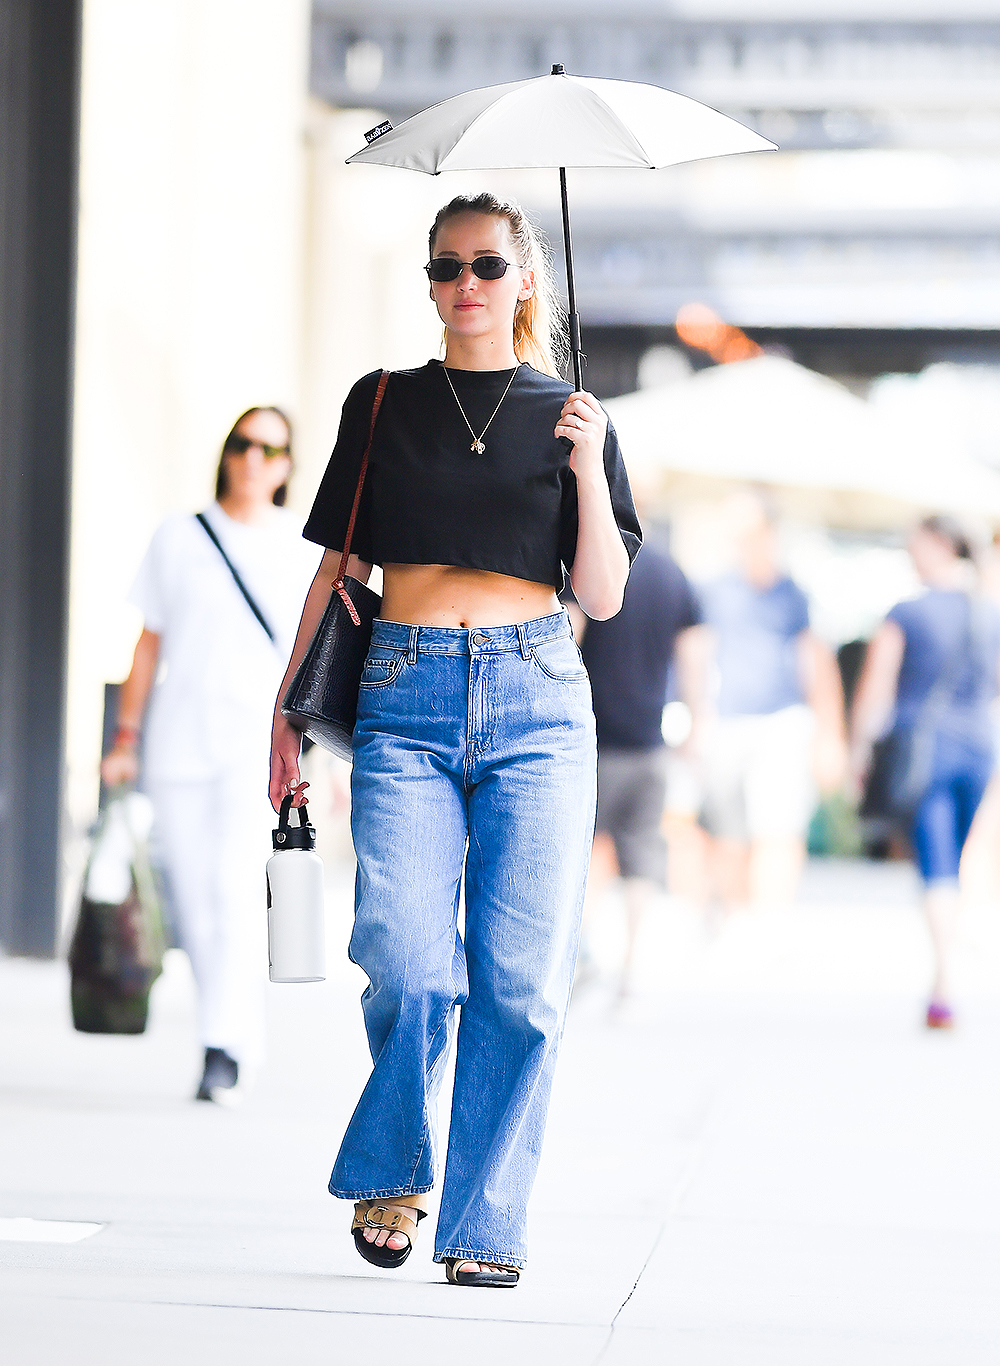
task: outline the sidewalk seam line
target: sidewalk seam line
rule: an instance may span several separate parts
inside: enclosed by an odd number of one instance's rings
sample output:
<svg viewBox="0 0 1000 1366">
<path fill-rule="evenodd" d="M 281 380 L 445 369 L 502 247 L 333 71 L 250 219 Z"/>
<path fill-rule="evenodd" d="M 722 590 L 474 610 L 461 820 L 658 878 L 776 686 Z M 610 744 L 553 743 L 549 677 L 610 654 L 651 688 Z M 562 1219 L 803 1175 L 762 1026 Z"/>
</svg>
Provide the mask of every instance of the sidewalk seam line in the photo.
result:
<svg viewBox="0 0 1000 1366">
<path fill-rule="evenodd" d="M 379 1318 L 409 1318 L 442 1323 L 471 1323 L 475 1322 L 536 1327 L 543 1326 L 607 1330 L 610 1326 L 605 1321 L 578 1322 L 525 1319 L 471 1317 L 422 1313 L 373 1311 L 303 1306 L 223 1303 L 200 1301 L 175 1301 L 132 1299 L 95 1299 L 90 1296 L 69 1296 L 59 1295 L 59 1303 L 77 1303 L 117 1305 L 129 1305 L 240 1310 L 264 1312 L 314 1313 L 332 1315 Z M 34 1299 L 47 1299 L 49 1296 L 28 1296 Z"/>
</svg>

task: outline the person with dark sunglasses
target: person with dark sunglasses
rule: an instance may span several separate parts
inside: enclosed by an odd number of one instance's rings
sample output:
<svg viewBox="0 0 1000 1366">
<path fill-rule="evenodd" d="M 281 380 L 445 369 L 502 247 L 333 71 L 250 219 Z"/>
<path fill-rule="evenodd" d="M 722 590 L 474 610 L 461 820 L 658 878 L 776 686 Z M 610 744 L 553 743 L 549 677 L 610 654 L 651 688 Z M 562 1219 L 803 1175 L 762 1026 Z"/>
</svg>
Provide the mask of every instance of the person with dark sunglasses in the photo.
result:
<svg viewBox="0 0 1000 1366">
<path fill-rule="evenodd" d="M 258 407 L 241 414 L 225 440 L 215 476 L 215 500 L 197 519 L 186 512 L 169 518 L 156 530 L 129 597 L 144 619 L 132 667 L 120 690 L 117 733 L 101 769 L 108 786 L 140 780 L 154 802 L 156 851 L 168 885 L 177 938 L 190 959 L 197 989 L 199 1036 L 204 1058 L 196 1099 L 227 1103 L 243 1093 L 263 1059 L 267 949 L 263 940 L 264 866 L 270 847 L 271 812 L 261 789 L 266 767 L 273 692 L 295 633 L 299 603 L 315 571 L 317 555 L 301 538 L 302 522 L 283 507 L 292 468 L 290 423 L 278 408 Z"/>
<path fill-rule="evenodd" d="M 462 262 L 452 257 L 442 256 L 433 258 L 424 268 L 431 283 L 446 283 L 456 281 L 466 266 L 481 280 L 497 280 L 503 278 L 510 263 L 499 255 L 485 254 L 470 262 Z"/>
<path fill-rule="evenodd" d="M 272 460 L 290 457 L 290 445 L 287 441 L 282 445 L 276 445 L 258 440 L 251 436 L 241 434 L 235 431 L 227 438 L 222 455 L 232 455 L 239 456 L 244 455 L 253 448 L 259 449 L 266 460 Z"/>
<path fill-rule="evenodd" d="M 380 1267 L 399 1267 L 409 1255 L 437 1176 L 437 1097 L 456 1034 L 457 1062 L 434 1255 L 455 1285 L 516 1286 L 526 1255 L 526 1207 L 539 1158 L 556 1056 L 569 999 L 593 829 L 596 788 L 595 728 L 588 677 L 558 595 L 568 570 L 577 600 L 588 615 L 602 619 L 617 613 L 641 535 L 615 433 L 597 399 L 561 379 L 554 344 L 559 338 L 548 258 L 523 211 L 485 195 L 456 198 L 439 212 L 430 233 L 427 279 L 444 330 L 444 359 L 390 374 L 375 426 L 348 573 L 366 581 L 374 563 L 383 566 L 384 593 L 361 683 L 354 747 L 352 826 L 358 863 L 351 957 L 369 976 L 362 1003 L 374 1067 L 336 1157 L 329 1190 L 356 1203 L 352 1231 L 359 1254 Z M 327 550 L 309 595 L 273 722 L 271 801 L 299 791 L 299 735 L 281 715 L 280 700 L 322 617 L 345 541 L 381 372 L 360 379 L 348 395 L 335 448 L 304 532 Z M 464 889 L 464 934 L 457 926 Z"/>
</svg>

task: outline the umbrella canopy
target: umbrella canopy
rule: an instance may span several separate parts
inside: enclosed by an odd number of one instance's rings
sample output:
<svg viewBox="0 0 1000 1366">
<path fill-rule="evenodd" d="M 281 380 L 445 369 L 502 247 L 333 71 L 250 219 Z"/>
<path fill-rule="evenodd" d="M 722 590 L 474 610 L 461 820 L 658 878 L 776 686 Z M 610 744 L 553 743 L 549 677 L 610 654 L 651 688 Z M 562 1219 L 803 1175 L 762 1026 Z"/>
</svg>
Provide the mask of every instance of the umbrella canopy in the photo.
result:
<svg viewBox="0 0 1000 1366">
<path fill-rule="evenodd" d="M 381 164 L 434 174 L 447 170 L 559 168 L 569 309 L 570 338 L 576 387 L 582 388 L 582 360 L 579 321 L 576 304 L 565 168 L 601 168 L 654 169 L 708 157 L 775 149 L 775 145 L 732 119 L 690 98 L 646 84 L 568 75 L 557 65 L 551 75 L 465 92 L 412 117 L 394 129 L 387 123 L 369 133 L 369 146 L 347 159 L 349 163 Z"/>
<path fill-rule="evenodd" d="M 678 383 L 612 399 L 607 405 L 625 450 L 632 452 L 637 462 L 660 470 L 743 481 L 760 481 L 789 488 L 806 488 L 874 495 L 917 510 L 950 511 L 1000 520 L 1000 475 L 952 448 L 946 451 L 883 419 L 871 406 L 836 382 L 780 357 L 765 356 L 706 369 Z"/>
<path fill-rule="evenodd" d="M 708 157 L 763 150 L 775 150 L 775 145 L 732 119 L 688 97 L 647 84 L 556 74 L 465 92 L 416 115 L 378 137 L 347 161 L 387 165 L 433 174 L 451 170 L 547 168 L 611 168 L 656 169 Z"/>
</svg>

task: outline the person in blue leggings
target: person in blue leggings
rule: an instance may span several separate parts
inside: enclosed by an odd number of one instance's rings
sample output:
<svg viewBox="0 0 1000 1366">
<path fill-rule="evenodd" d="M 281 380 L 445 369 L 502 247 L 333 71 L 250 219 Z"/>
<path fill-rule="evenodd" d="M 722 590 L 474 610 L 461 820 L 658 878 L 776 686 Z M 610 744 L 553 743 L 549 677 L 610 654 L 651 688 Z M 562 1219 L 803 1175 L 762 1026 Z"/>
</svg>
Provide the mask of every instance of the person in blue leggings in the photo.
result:
<svg viewBox="0 0 1000 1366">
<path fill-rule="evenodd" d="M 919 597 L 895 605 L 870 643 L 855 696 L 852 720 L 852 768 L 860 781 L 868 769 L 873 741 L 893 730 L 926 736 L 930 762 L 917 795 L 908 831 L 924 886 L 924 905 L 934 953 L 934 979 L 925 1021 L 930 1028 L 949 1028 L 954 1022 L 947 974 L 959 903 L 959 868 L 963 848 L 995 766 L 995 744 L 991 705 L 997 694 L 1000 653 L 1000 610 L 975 594 L 976 577 L 970 540 L 959 524 L 951 517 L 937 516 L 924 520 L 911 537 L 909 551 L 926 590 Z"/>
</svg>

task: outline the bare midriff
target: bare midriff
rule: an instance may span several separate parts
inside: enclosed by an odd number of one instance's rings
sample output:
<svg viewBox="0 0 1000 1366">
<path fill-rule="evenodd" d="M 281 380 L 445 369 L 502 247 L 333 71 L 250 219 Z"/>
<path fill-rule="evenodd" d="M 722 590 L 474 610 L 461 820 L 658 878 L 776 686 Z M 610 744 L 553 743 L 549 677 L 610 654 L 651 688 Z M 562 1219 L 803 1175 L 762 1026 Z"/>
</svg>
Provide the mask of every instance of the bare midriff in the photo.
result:
<svg viewBox="0 0 1000 1366">
<path fill-rule="evenodd" d="M 471 628 L 515 624 L 558 612 L 561 606 L 552 586 L 485 571 L 444 565 L 385 564 L 383 568 L 384 579 L 381 615 L 382 619 L 410 624 L 456 628 Z"/>
</svg>

